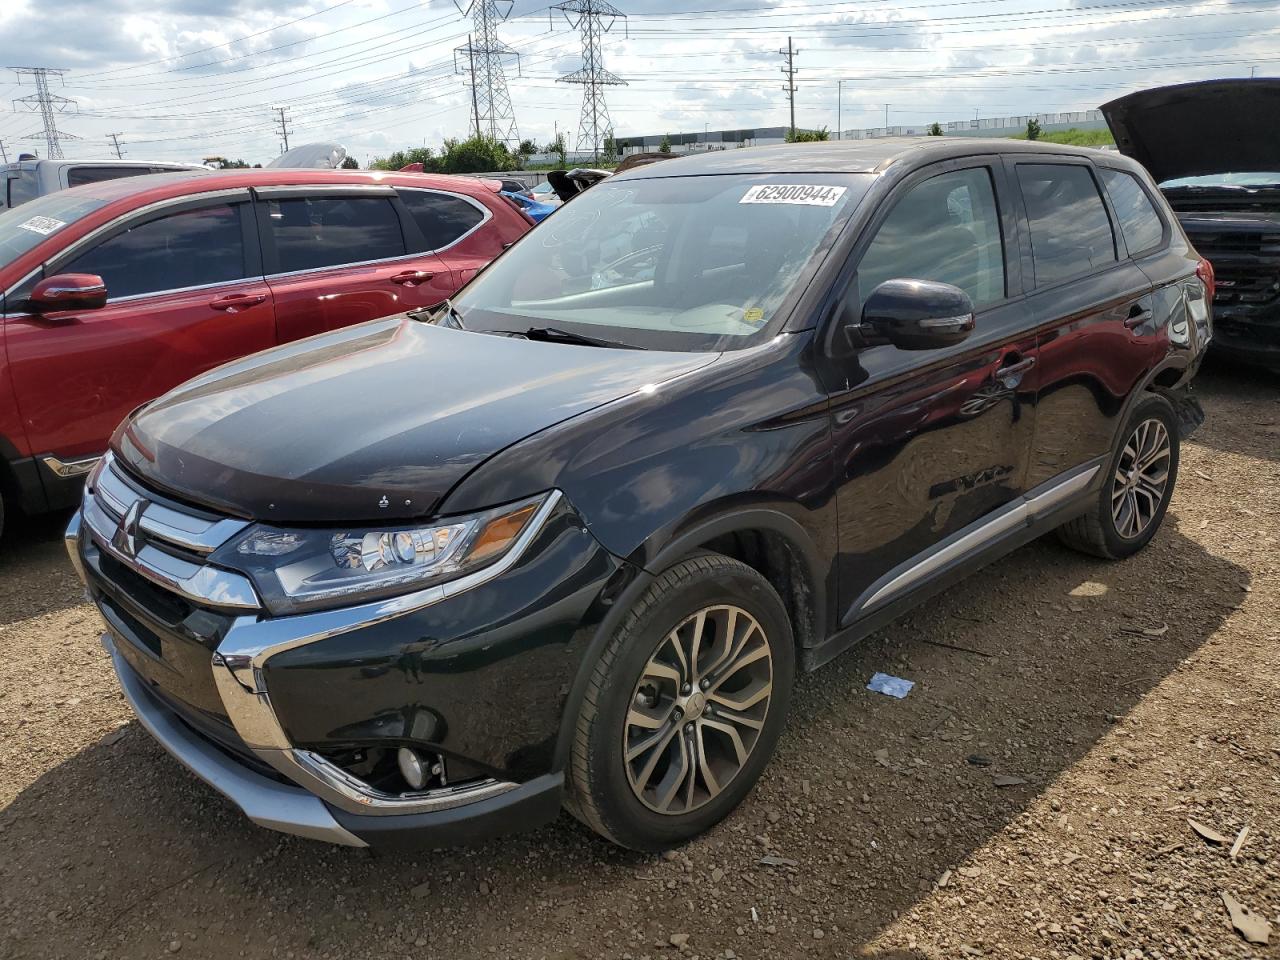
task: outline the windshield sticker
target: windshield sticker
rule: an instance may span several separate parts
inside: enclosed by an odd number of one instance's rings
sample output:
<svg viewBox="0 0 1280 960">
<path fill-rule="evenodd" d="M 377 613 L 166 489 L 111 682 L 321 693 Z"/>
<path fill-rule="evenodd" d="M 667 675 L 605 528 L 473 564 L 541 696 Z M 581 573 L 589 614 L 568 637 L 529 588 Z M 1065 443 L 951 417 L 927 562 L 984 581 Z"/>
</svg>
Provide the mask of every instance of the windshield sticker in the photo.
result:
<svg viewBox="0 0 1280 960">
<path fill-rule="evenodd" d="M 46 236 L 47 236 L 66 225 L 64 221 L 42 216 L 36 216 L 17 226 L 23 229 Z"/>
<path fill-rule="evenodd" d="M 840 186 L 806 185 L 799 184 L 771 185 L 770 184 L 751 186 L 739 202 L 743 204 L 791 204 L 833 207 L 845 193 L 847 188 Z"/>
<path fill-rule="evenodd" d="M 744 321 L 751 324 L 762 325 L 764 320 L 764 312 L 762 308 L 756 307 L 744 309 Z"/>
</svg>

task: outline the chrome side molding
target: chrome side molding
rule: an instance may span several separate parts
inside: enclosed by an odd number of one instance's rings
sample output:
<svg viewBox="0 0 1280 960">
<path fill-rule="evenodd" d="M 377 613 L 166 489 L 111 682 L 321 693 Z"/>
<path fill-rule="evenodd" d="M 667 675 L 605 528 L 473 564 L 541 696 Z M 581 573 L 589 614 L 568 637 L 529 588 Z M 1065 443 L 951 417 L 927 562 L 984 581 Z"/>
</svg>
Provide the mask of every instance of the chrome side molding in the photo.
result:
<svg viewBox="0 0 1280 960">
<path fill-rule="evenodd" d="M 1082 466 L 1052 479 L 1006 505 L 993 515 L 980 520 L 896 568 L 874 583 L 844 618 L 846 622 L 892 600 L 931 579 L 954 562 L 978 551 L 1021 526 L 1026 526 L 1039 519 L 1087 488 L 1101 469 L 1103 464 L 1100 460 Z"/>
</svg>

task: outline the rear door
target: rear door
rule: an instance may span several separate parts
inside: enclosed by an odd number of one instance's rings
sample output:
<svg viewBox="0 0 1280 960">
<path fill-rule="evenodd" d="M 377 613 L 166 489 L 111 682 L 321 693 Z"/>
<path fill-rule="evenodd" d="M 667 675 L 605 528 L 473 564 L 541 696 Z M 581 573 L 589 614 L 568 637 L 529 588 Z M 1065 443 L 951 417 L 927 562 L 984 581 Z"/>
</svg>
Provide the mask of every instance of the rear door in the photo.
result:
<svg viewBox="0 0 1280 960">
<path fill-rule="evenodd" d="M 409 310 L 437 306 L 455 290 L 453 274 L 438 256 L 422 249 L 416 226 L 391 187 L 375 185 L 311 186 L 257 188 L 258 223 L 270 288 L 274 297 L 278 338 L 281 343 Z"/>
<path fill-rule="evenodd" d="M 170 202 L 124 218 L 45 264 L 44 276 L 70 272 L 97 274 L 104 279 L 110 300 L 98 310 L 9 315 L 6 340 L 10 372 L 32 452 L 72 460 L 101 453 L 117 424 L 138 405 L 215 366 L 274 344 L 274 317 L 269 292 L 263 279 L 248 190 L 233 190 L 197 199 Z"/>
<path fill-rule="evenodd" d="M 1164 352 L 1150 322 L 1153 310 L 1152 282 L 1128 257 L 1090 161 L 1077 157 L 1007 156 L 1006 161 L 1022 207 L 1022 272 L 1029 290 L 1028 304 L 1039 333 L 1039 361 L 1036 368 L 1037 422 L 1028 486 L 1033 487 L 1090 461 L 1109 455 L 1127 397 Z"/>
</svg>

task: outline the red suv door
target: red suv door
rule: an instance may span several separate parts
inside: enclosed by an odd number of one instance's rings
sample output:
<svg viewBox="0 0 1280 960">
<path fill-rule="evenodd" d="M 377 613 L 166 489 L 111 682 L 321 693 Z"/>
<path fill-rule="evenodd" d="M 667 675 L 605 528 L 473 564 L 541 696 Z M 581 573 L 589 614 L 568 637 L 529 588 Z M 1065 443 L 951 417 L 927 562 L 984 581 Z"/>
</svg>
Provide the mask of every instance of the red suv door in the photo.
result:
<svg viewBox="0 0 1280 960">
<path fill-rule="evenodd" d="M 451 271 L 440 258 L 425 250 L 415 226 L 390 185 L 286 186 L 256 188 L 259 226 L 268 282 L 274 298 L 278 338 L 281 343 L 411 309 L 437 306 L 457 288 Z"/>
<path fill-rule="evenodd" d="M 164 203 L 129 215 L 45 263 L 44 276 L 75 272 L 101 275 L 109 292 L 107 306 L 94 310 L 10 315 L 7 328 L 9 372 L 32 454 L 70 461 L 102 453 L 117 424 L 136 406 L 215 366 L 275 344 L 271 295 L 262 277 L 248 190 L 232 190 L 210 197 Z"/>
</svg>

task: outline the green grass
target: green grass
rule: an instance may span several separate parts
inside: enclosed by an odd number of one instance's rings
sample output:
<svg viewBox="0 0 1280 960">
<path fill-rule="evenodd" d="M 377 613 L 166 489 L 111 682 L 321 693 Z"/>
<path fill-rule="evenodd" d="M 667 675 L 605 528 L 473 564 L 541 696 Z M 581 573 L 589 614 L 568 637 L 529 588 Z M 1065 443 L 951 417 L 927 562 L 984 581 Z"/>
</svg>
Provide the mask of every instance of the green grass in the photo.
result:
<svg viewBox="0 0 1280 960">
<path fill-rule="evenodd" d="M 1108 145 L 1114 145 L 1115 141 L 1109 130 L 1082 130 L 1075 127 L 1064 131 L 1044 132 L 1039 138 L 1039 142 L 1043 142 L 1088 147 L 1096 147 Z M 1012 137 L 1012 139 L 1026 139 L 1026 132 Z"/>
</svg>

